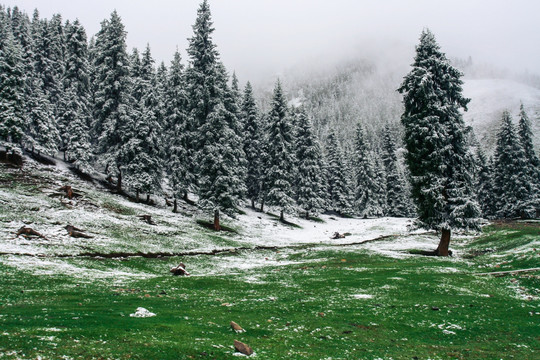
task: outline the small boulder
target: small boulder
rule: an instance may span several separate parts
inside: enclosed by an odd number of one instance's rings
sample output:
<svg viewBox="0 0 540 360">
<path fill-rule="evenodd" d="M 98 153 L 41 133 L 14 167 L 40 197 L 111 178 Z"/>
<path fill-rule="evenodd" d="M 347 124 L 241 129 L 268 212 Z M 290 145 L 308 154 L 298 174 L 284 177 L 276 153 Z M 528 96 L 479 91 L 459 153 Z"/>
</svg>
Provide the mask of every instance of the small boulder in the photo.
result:
<svg viewBox="0 0 540 360">
<path fill-rule="evenodd" d="M 253 353 L 253 349 L 249 346 L 246 344 L 236 340 L 234 340 L 234 346 L 236 351 L 248 356 L 252 355 Z"/>
</svg>

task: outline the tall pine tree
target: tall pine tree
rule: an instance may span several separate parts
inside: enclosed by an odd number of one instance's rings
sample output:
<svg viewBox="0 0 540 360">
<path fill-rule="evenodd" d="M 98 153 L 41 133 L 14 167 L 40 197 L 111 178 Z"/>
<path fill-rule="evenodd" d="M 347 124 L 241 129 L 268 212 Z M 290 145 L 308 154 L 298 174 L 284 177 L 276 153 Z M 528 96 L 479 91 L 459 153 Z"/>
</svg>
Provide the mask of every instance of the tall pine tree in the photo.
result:
<svg viewBox="0 0 540 360">
<path fill-rule="evenodd" d="M 147 202 L 151 195 L 161 188 L 162 172 L 161 145 L 162 120 L 158 108 L 159 103 L 154 65 L 149 46 L 147 46 L 140 60 L 137 50 L 132 56 L 131 85 L 131 96 L 130 121 L 124 123 L 122 127 L 123 135 L 126 139 L 120 150 L 122 160 L 124 167 L 126 184 L 135 191 L 138 199 L 141 192 L 147 193 Z"/>
<path fill-rule="evenodd" d="M 175 206 L 172 211 L 177 212 L 177 198 L 183 198 L 186 202 L 188 199 L 188 192 L 192 189 L 192 185 L 195 184 L 195 175 L 192 170 L 194 168 L 193 163 L 193 159 L 188 154 L 188 148 L 187 115 L 188 100 L 185 88 L 184 70 L 181 61 L 180 53 L 176 51 L 170 66 L 165 95 L 165 112 L 166 134 L 165 132 L 166 144 L 165 148 L 166 160 L 165 164 L 173 192 Z"/>
<path fill-rule="evenodd" d="M 519 217 L 526 218 L 533 217 L 536 212 L 536 208 L 535 187 L 529 175 L 529 171 L 528 162 L 518 134 L 512 121 L 512 117 L 508 111 L 504 111 L 502 117 L 501 126 L 497 138 L 494 161 L 494 182 L 495 192 L 497 196 L 497 216 L 506 218 Z"/>
<path fill-rule="evenodd" d="M 245 87 L 241 109 L 241 116 L 243 120 L 244 128 L 243 134 L 244 138 L 244 143 L 243 147 L 247 162 L 246 181 L 247 197 L 251 202 L 251 206 L 255 208 L 255 202 L 259 199 L 261 190 L 262 162 L 261 156 L 262 128 L 251 84 L 248 82 Z"/>
<path fill-rule="evenodd" d="M 306 218 L 309 219 L 310 214 L 318 214 L 324 207 L 324 201 L 322 197 L 323 185 L 323 179 L 322 175 L 323 169 L 321 148 L 317 137 L 314 132 L 312 122 L 308 117 L 304 108 L 302 107 L 297 114 L 298 120 L 297 119 L 298 128 L 296 136 L 296 158 L 298 162 L 297 173 L 296 191 L 297 203 L 302 210 Z"/>
<path fill-rule="evenodd" d="M 15 40 L 12 33 L 8 16 L 0 6 L 0 112 L 0 137 L 12 143 L 18 143 L 22 140 L 25 129 L 24 110 L 23 98 L 24 94 L 24 70 L 20 45 Z"/>
<path fill-rule="evenodd" d="M 380 202 L 380 190 L 378 187 L 376 174 L 373 161 L 373 155 L 369 150 L 363 126 L 359 122 L 357 129 L 354 146 L 354 158 L 353 162 L 355 177 L 355 199 L 354 197 L 355 210 L 364 217 L 373 216 L 381 216 L 383 212 Z"/>
<path fill-rule="evenodd" d="M 346 165 L 344 161 L 344 157 L 336 136 L 334 132 L 332 132 L 327 136 L 326 151 L 326 165 L 325 172 L 327 195 L 327 209 L 335 212 L 340 215 L 349 214 L 352 208 L 351 201 L 351 196 L 352 192 L 351 185 L 347 176 Z"/>
<path fill-rule="evenodd" d="M 90 90 L 88 51 L 86 33 L 83 27 L 77 19 L 72 23 L 67 23 L 65 27 L 66 45 L 64 84 L 64 92 L 62 120 L 64 124 L 64 133 L 62 137 L 64 142 L 64 147 L 67 160 L 75 164 L 76 167 L 88 173 L 91 169 L 91 151 L 89 127 L 91 119 L 90 114 Z"/>
<path fill-rule="evenodd" d="M 94 53 L 95 89 L 94 109 L 95 119 L 93 127 L 97 141 L 97 149 L 98 160 L 104 165 L 108 174 L 117 175 L 117 190 L 122 191 L 122 168 L 125 164 L 122 158 L 121 150 L 127 139 L 124 134 L 124 128 L 128 122 L 132 121 L 129 111 L 130 98 L 129 100 L 129 62 L 126 50 L 126 33 L 118 13 L 114 11 L 109 20 L 104 20 L 96 37 Z"/>
<path fill-rule="evenodd" d="M 293 149 L 293 131 L 291 118 L 288 112 L 286 100 L 279 79 L 275 85 L 271 107 L 268 117 L 268 121 L 266 134 L 268 163 L 264 165 L 266 170 L 265 181 L 266 192 L 265 195 L 266 202 L 270 205 L 277 206 L 280 210 L 280 219 L 284 221 L 284 212 L 292 209 L 294 203 L 293 196 L 293 164 L 295 163 Z"/>
<path fill-rule="evenodd" d="M 449 256 L 448 250 L 452 229 L 476 227 L 479 210 L 474 199 L 472 169 L 473 162 L 466 136 L 466 130 L 460 111 L 461 107 L 466 110 L 469 99 L 462 96 L 462 73 L 451 65 L 437 43 L 433 34 L 428 30 L 424 30 L 420 37 L 420 43 L 416 48 L 416 55 L 410 73 L 406 75 L 398 91 L 404 95 L 404 111 L 401 120 L 405 128 L 406 160 L 411 176 L 412 196 L 417 206 L 419 222 L 425 227 L 442 231 L 441 240 L 436 252 L 440 256 Z"/>
<path fill-rule="evenodd" d="M 396 152 L 395 141 L 392 135 L 390 127 L 387 125 L 384 130 L 383 139 L 383 149 L 382 160 L 385 170 L 386 195 L 386 213 L 388 216 L 401 217 L 409 216 L 409 200 L 407 195 L 406 180 L 399 170 Z"/>
<path fill-rule="evenodd" d="M 245 188 L 242 176 L 245 158 L 239 135 L 236 131 L 238 127 L 238 110 L 231 91 L 227 84 L 228 80 L 224 66 L 219 61 L 219 54 L 212 40 L 213 30 L 210 9 L 206 0 L 199 7 L 193 35 L 189 40 L 188 52 L 191 63 L 186 71 L 188 110 L 188 114 L 186 132 L 189 140 L 187 144 L 188 156 L 193 156 L 193 170 L 198 178 L 198 191 L 201 207 L 214 210 L 214 230 L 220 230 L 220 212 L 234 213 L 237 209 Z"/>
<path fill-rule="evenodd" d="M 477 197 L 483 217 L 488 218 L 493 218 L 496 213 L 496 196 L 494 190 L 493 175 L 493 169 L 492 162 L 487 157 L 482 148 L 477 148 L 476 161 L 477 159 L 476 166 L 477 171 L 476 174 L 476 181 Z"/>
<path fill-rule="evenodd" d="M 523 104 L 521 104 L 519 116 L 520 118 L 518 127 L 518 131 L 520 139 L 523 149 L 525 153 L 525 157 L 527 161 L 528 173 L 530 177 L 530 181 L 534 183 L 536 187 L 540 186 L 540 161 L 536 153 L 534 148 L 532 139 L 533 135 L 529 118 L 524 108 Z M 535 196 L 539 196 L 537 192 Z M 540 191 L 537 188 L 536 191 Z"/>
</svg>

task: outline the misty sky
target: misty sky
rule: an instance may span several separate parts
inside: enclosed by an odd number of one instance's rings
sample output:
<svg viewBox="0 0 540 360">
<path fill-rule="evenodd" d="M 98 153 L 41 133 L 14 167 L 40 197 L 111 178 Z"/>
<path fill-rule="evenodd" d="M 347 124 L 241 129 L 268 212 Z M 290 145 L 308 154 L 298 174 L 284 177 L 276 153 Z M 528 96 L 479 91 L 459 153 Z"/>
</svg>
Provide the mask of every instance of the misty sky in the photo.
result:
<svg viewBox="0 0 540 360">
<path fill-rule="evenodd" d="M 428 27 L 434 32 L 443 50 L 450 57 L 472 57 L 476 63 L 490 63 L 519 72 L 528 71 L 540 74 L 540 0 L 370 0 L 210 0 L 215 29 L 214 38 L 222 59 L 229 70 L 237 72 L 241 81 L 258 79 L 298 65 L 312 63 L 325 64 L 353 56 L 372 56 L 376 53 L 384 61 L 391 61 L 396 57 L 398 63 L 411 63 L 414 47 L 423 28 Z M 114 9 L 118 11 L 128 32 L 128 51 L 133 47 L 143 49 L 149 42 L 154 56 L 158 61 L 165 60 L 168 65 L 176 48 L 180 50 L 186 63 L 185 51 L 200 0 L 95 0 L 91 1 L 65 0 L 0 0 L 6 6 L 18 6 L 31 15 L 34 8 L 38 8 L 42 17 L 50 18 L 53 13 L 62 13 L 64 20 L 78 18 L 85 27 L 89 36 L 97 32 L 103 19 L 108 18 Z"/>
</svg>

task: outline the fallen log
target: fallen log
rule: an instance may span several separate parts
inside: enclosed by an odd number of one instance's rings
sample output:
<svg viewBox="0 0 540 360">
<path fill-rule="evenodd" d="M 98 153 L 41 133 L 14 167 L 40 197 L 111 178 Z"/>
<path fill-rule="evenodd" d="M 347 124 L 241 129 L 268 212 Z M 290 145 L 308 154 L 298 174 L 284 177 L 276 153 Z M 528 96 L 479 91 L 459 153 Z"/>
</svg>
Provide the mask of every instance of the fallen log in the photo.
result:
<svg viewBox="0 0 540 360">
<path fill-rule="evenodd" d="M 502 271 L 483 273 L 474 273 L 474 275 L 483 276 L 489 276 L 487 275 L 496 276 L 500 276 L 511 275 L 517 273 L 529 272 L 540 271 L 540 268 L 529 268 L 527 269 L 522 269 L 506 271 Z"/>
<path fill-rule="evenodd" d="M 71 225 L 67 225 L 65 228 L 70 236 L 76 238 L 92 238 L 94 237 L 83 233 L 84 230 L 79 229 Z"/>
<path fill-rule="evenodd" d="M 16 236 L 17 237 L 21 236 L 21 235 L 26 238 L 34 236 L 48 240 L 45 236 L 40 233 L 36 231 L 31 228 L 23 226 L 17 231 Z"/>
</svg>

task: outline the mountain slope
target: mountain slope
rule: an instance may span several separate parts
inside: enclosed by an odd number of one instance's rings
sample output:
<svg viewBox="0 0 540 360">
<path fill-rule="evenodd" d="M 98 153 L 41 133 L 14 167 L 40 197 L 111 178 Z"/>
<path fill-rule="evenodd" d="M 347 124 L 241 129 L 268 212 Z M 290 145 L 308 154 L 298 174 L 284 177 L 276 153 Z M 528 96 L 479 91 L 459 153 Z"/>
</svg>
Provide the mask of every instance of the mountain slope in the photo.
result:
<svg viewBox="0 0 540 360">
<path fill-rule="evenodd" d="M 464 95 L 472 100 L 469 105 L 469 110 L 464 114 L 464 118 L 467 124 L 472 126 L 479 141 L 489 152 L 493 151 L 503 110 L 509 110 L 517 124 L 520 104 L 522 101 L 530 119 L 534 136 L 533 141 L 537 152 L 540 146 L 540 90 L 536 88 L 511 80 L 505 79 L 466 79 L 464 86 Z"/>
</svg>

